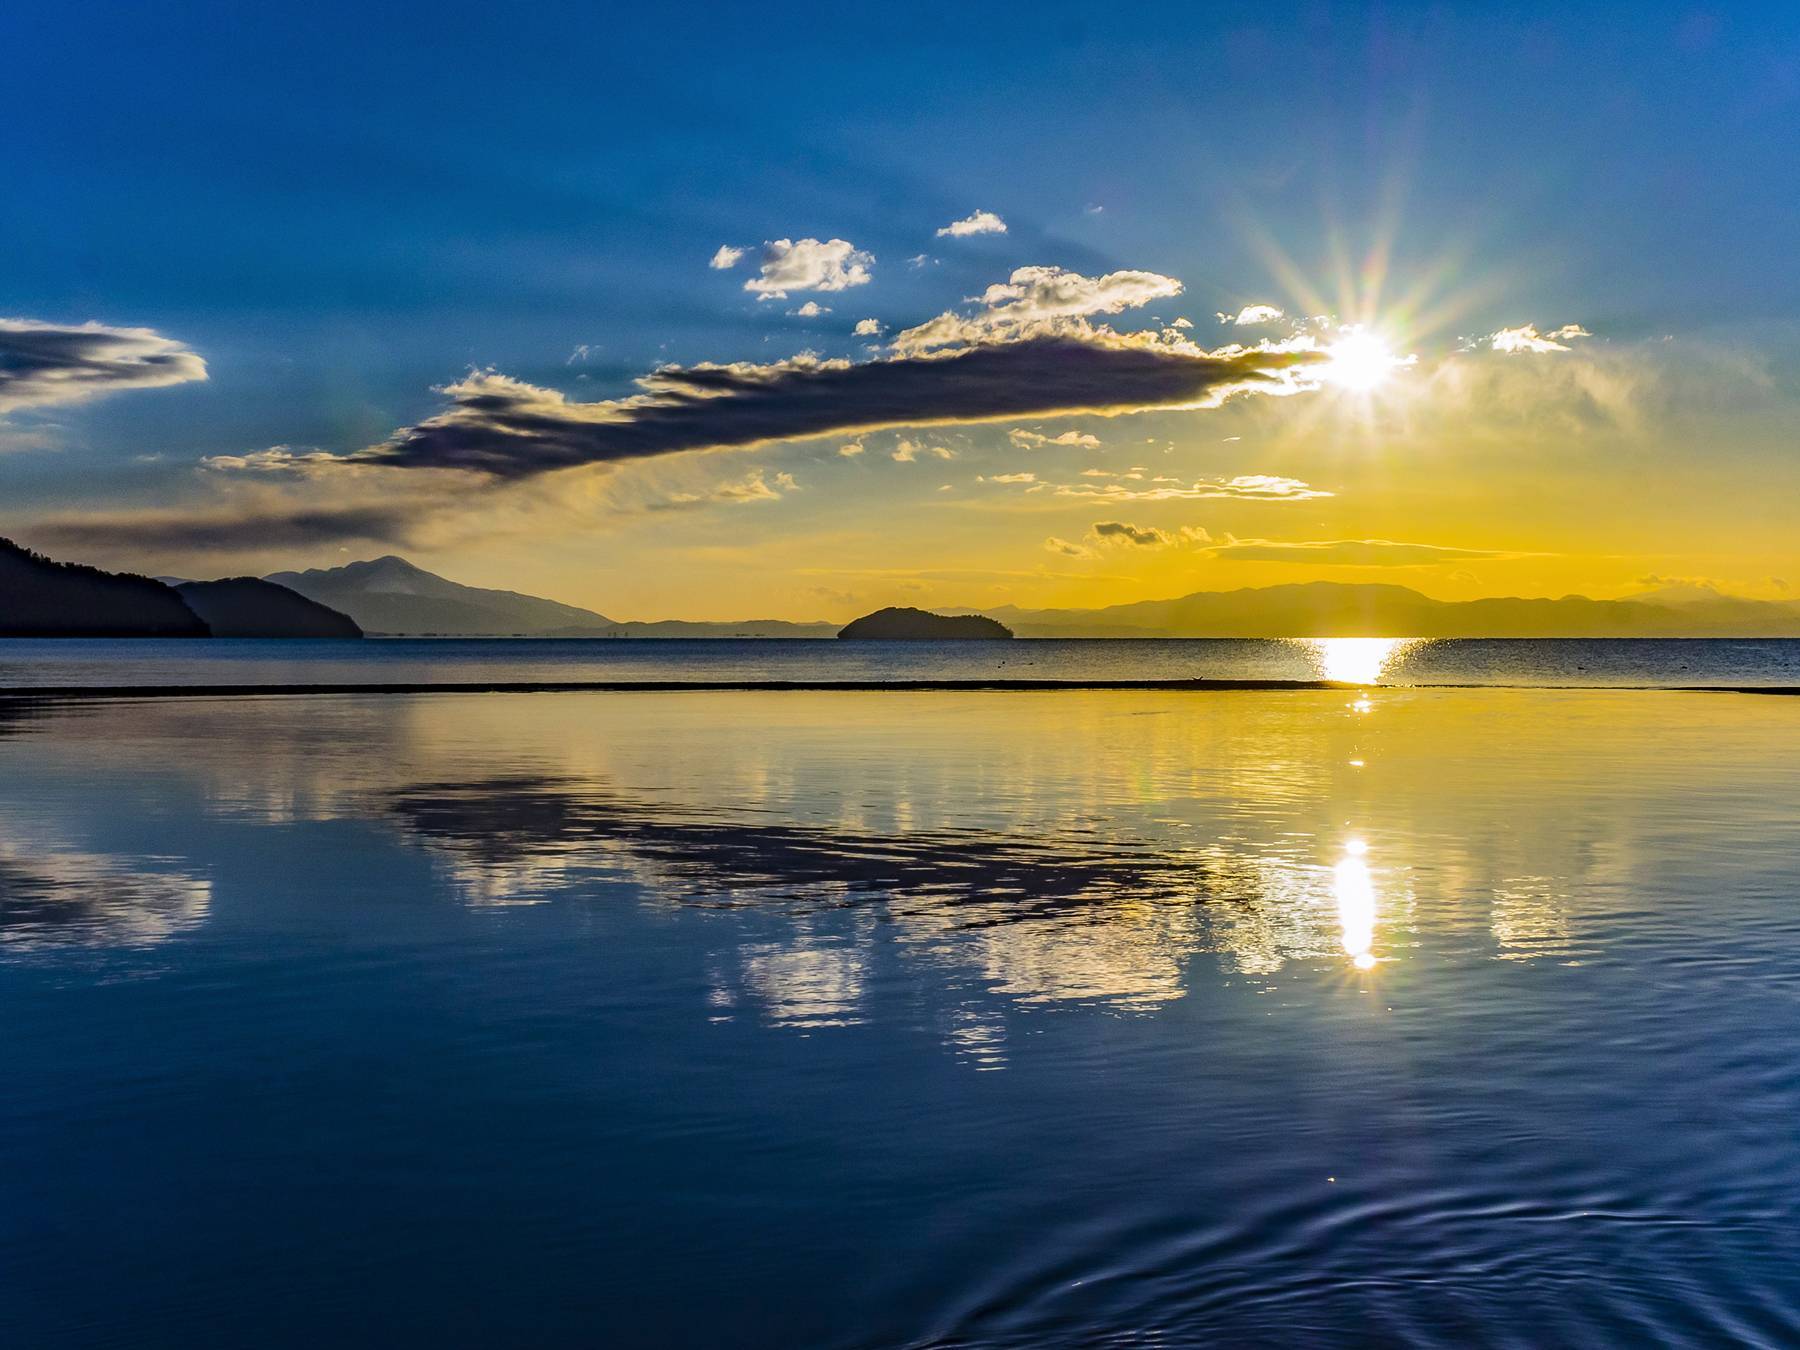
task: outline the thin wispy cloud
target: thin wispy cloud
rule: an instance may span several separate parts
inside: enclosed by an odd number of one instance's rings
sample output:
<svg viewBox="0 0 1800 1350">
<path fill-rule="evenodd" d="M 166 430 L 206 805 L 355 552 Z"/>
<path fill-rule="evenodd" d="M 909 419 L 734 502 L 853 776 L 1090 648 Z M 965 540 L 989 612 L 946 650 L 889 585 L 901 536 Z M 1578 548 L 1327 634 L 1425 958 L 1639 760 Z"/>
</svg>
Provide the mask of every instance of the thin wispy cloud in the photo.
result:
<svg viewBox="0 0 1800 1350">
<path fill-rule="evenodd" d="M 110 327 L 93 322 L 76 325 L 61 325 L 20 318 L 0 319 L 0 416 L 15 411 L 76 403 L 129 390 L 164 388 L 208 379 L 205 361 L 187 346 L 152 329 Z"/>
<path fill-rule="evenodd" d="M 1007 232 L 1007 225 L 1000 216 L 990 211 L 976 210 L 968 216 L 936 230 L 937 237 L 962 237 L 986 234 L 1003 234 Z"/>
<path fill-rule="evenodd" d="M 915 462 L 923 456 L 946 460 L 954 459 L 955 455 L 953 451 L 943 446 L 932 446 L 906 439 L 900 439 L 890 457 L 897 462 L 906 463 Z"/>
<path fill-rule="evenodd" d="M 746 249 L 727 245 L 721 245 L 711 258 L 708 265 L 712 270 L 728 270 L 736 266 L 743 257 Z"/>
<path fill-rule="evenodd" d="M 718 484 L 705 490 L 675 492 L 664 498 L 646 504 L 645 509 L 652 511 L 681 510 L 721 503 L 739 505 L 776 501 L 789 493 L 799 490 L 800 486 L 792 474 L 785 472 L 769 473 L 761 469 L 751 471 L 741 478 Z"/>
<path fill-rule="evenodd" d="M 1163 549 L 1178 545 L 1205 545 L 1213 542 L 1209 531 L 1197 526 L 1183 526 L 1173 530 L 1116 520 L 1096 522 L 1091 528 L 1088 537 L 1099 543 L 1123 547 L 1147 549 Z"/>
<path fill-rule="evenodd" d="M 1211 554 L 1224 560 L 1315 564 L 1366 567 L 1408 567 L 1488 559 L 1513 559 L 1535 555 L 1513 551 L 1452 547 L 1378 539 L 1307 541 L 1290 542 L 1251 539 L 1230 541 L 1213 546 Z"/>
<path fill-rule="evenodd" d="M 1270 475 L 1241 475 L 1227 479 L 1200 479 L 1186 482 L 1170 477 L 1151 479 L 1136 471 L 1111 479 L 1102 477 L 1107 471 L 1084 471 L 1091 481 L 1076 483 L 1039 482 L 1032 490 L 1059 497 L 1119 502 L 1144 502 L 1227 499 L 1276 502 L 1301 501 L 1330 497 L 1335 494 L 1297 479 Z"/>
<path fill-rule="evenodd" d="M 1101 446 L 1100 439 L 1089 433 L 1082 433 L 1071 430 L 1052 436 L 1015 427 L 1007 432 L 1009 442 L 1020 448 L 1035 448 L 1050 445 L 1096 449 Z"/>
</svg>

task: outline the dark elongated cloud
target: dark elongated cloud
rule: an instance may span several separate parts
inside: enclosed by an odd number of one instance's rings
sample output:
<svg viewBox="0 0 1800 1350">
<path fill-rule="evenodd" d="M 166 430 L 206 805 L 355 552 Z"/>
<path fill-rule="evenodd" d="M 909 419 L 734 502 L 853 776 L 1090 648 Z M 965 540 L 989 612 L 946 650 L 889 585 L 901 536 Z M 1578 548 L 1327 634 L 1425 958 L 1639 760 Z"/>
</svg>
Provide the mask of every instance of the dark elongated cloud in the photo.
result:
<svg viewBox="0 0 1800 1350">
<path fill-rule="evenodd" d="M 1139 526 L 1123 521 L 1106 521 L 1094 523 L 1091 533 L 1098 539 L 1142 547 L 1164 547 L 1172 540 L 1165 531 L 1152 526 Z"/>
<path fill-rule="evenodd" d="M 388 506 L 278 506 L 241 510 L 151 510 L 98 513 L 45 518 L 32 523 L 27 532 L 30 543 L 40 547 L 113 550 L 121 548 L 191 551 L 239 551 L 284 547 L 306 547 L 345 540 L 404 541 L 421 512 L 415 504 Z"/>
<path fill-rule="evenodd" d="M 0 319 L 0 415 L 22 409 L 72 403 L 124 390 L 163 387 L 207 379 L 205 360 L 181 343 L 146 328 L 112 328 L 93 323 L 70 326 L 20 319 Z"/>
<path fill-rule="evenodd" d="M 693 450 L 734 448 L 832 434 L 1059 414 L 1107 414 L 1216 404 L 1238 392 L 1292 393 L 1296 368 L 1322 359 L 1307 351 L 1232 350 L 1216 354 L 1169 337 L 1125 337 L 1100 328 L 971 346 L 940 355 L 903 355 L 860 363 L 802 358 L 769 365 L 703 365 L 659 370 L 641 381 L 645 394 L 589 404 L 494 373 L 478 373 L 446 389 L 454 407 L 354 456 L 359 461 L 405 468 L 454 468 L 511 480 L 578 465 L 627 461 Z"/>
</svg>

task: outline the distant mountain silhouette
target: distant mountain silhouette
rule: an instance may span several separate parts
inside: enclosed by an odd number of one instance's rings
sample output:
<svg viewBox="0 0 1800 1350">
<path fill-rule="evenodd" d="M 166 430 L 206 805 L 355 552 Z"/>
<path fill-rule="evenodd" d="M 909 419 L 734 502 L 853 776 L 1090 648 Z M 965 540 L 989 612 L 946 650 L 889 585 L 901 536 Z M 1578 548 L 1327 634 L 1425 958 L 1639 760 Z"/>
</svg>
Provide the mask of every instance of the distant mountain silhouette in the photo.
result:
<svg viewBox="0 0 1800 1350">
<path fill-rule="evenodd" d="M 836 635 L 838 625 L 825 622 L 801 622 L 776 620 L 702 621 L 676 620 L 616 622 L 605 628 L 586 626 L 548 631 L 538 636 L 549 637 L 582 638 L 611 637 L 624 638 L 709 639 L 743 637 L 768 638 L 827 638 Z"/>
<path fill-rule="evenodd" d="M 54 562 L 5 539 L 0 539 L 0 636 L 105 637 L 208 637 L 208 626 L 176 591 L 150 578 L 133 574 L 114 574 L 84 565 Z"/>
<path fill-rule="evenodd" d="M 428 572 L 395 555 L 329 569 L 275 573 L 263 578 L 349 616 L 366 632 L 390 635 L 539 636 L 555 631 L 577 629 L 588 635 L 614 627 L 613 621 L 592 611 L 514 592 L 464 586 Z"/>
<path fill-rule="evenodd" d="M 1190 595 L 1086 610 L 1025 610 L 1010 606 L 991 610 L 1025 636 L 1189 637 L 1627 637 L 1800 636 L 1800 605 L 1694 593 L 1694 588 L 1682 588 L 1671 602 L 1652 593 L 1622 600 L 1600 600 L 1574 595 L 1554 599 L 1488 598 L 1465 601 L 1440 601 L 1392 584 L 1345 584 L 1321 581 Z"/>
<path fill-rule="evenodd" d="M 909 607 L 888 607 L 855 619 L 837 634 L 842 639 L 975 640 L 1011 639 L 1014 633 L 1001 623 L 981 615 L 941 615 Z"/>
<path fill-rule="evenodd" d="M 362 629 L 346 615 L 277 584 L 250 576 L 210 581 L 180 583 L 174 588 L 217 637 L 261 637 L 362 638 Z"/>
</svg>

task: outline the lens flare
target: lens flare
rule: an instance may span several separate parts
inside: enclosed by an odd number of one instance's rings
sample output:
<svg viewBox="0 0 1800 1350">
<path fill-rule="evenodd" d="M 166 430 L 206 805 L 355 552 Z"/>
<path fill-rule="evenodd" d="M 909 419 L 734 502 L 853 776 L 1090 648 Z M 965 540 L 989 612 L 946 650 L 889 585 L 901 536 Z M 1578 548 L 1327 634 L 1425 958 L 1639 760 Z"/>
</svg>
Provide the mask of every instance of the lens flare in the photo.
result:
<svg viewBox="0 0 1800 1350">
<path fill-rule="evenodd" d="M 1409 364 L 1409 360 L 1396 355 L 1384 340 L 1372 332 L 1354 328 L 1325 348 L 1326 362 L 1318 367 L 1318 376 L 1327 383 L 1354 393 L 1370 393 L 1386 382 L 1395 371 Z"/>
</svg>

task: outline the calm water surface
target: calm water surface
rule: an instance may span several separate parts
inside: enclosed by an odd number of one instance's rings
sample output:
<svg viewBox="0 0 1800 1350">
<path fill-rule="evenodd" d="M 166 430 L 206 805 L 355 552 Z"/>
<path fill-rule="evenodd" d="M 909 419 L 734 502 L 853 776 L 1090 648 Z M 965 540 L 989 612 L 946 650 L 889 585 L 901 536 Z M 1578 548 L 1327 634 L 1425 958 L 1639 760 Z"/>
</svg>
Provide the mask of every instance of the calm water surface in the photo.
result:
<svg viewBox="0 0 1800 1350">
<path fill-rule="evenodd" d="M 1432 685 L 1613 686 L 1800 685 L 1800 639 L 1409 640 L 1405 639 L 1023 639 L 1010 642 L 893 642 L 818 640 L 674 640 L 382 639 L 354 640 L 0 640 L 0 688 L 80 686 L 665 681 L 876 681 L 1010 679 L 1041 681 L 1243 679 Z"/>
<path fill-rule="evenodd" d="M 1366 692 L 458 694 L 10 703 L 0 721 L 0 1344 L 26 1346 L 1684 1345 L 1800 1342 L 1800 699 L 1700 692 L 1372 689 Z"/>
</svg>

